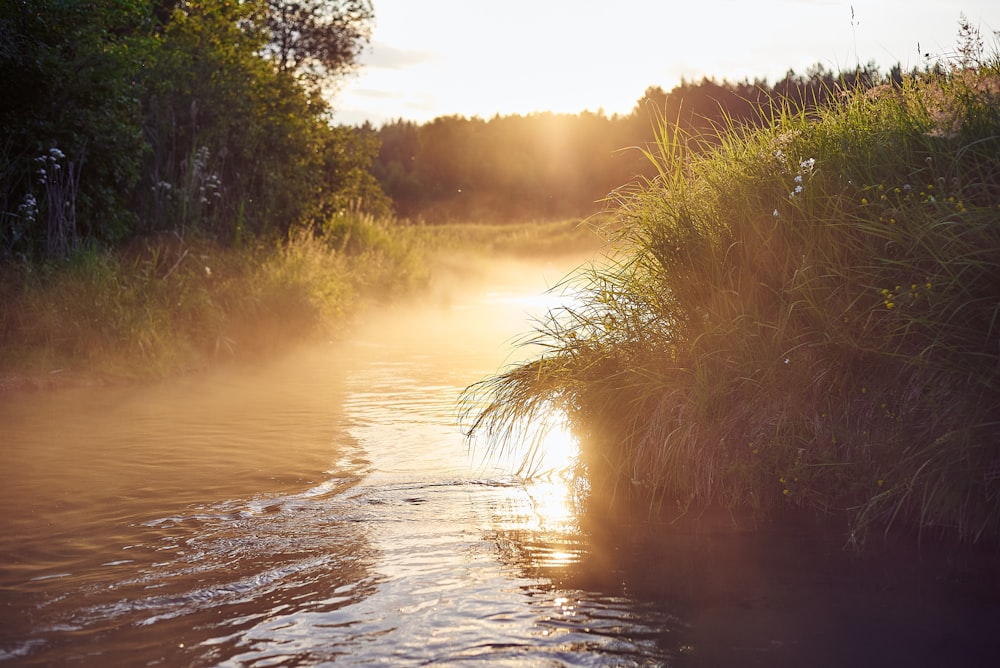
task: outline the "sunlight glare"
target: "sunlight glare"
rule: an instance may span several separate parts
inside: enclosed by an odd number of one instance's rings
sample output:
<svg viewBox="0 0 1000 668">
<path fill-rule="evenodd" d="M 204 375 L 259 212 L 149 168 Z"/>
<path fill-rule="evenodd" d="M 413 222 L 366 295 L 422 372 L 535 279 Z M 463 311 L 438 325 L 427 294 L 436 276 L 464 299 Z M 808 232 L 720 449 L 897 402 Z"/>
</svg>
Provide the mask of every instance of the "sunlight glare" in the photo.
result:
<svg viewBox="0 0 1000 668">
<path fill-rule="evenodd" d="M 530 478 L 540 478 L 563 477 L 572 472 L 579 455 L 579 442 L 571 430 L 564 414 L 556 410 L 550 410 L 529 429 L 527 441 L 529 448 L 525 460 L 518 473 Z"/>
</svg>

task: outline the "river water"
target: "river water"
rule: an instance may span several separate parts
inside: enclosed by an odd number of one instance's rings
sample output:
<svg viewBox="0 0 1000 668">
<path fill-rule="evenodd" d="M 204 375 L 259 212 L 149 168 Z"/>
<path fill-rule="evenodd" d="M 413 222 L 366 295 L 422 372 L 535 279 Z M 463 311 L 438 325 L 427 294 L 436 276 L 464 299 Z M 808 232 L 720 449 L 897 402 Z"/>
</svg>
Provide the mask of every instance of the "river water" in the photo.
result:
<svg viewBox="0 0 1000 668">
<path fill-rule="evenodd" d="M 456 402 L 463 388 L 512 361 L 512 340 L 554 303 L 543 291 L 565 273 L 569 263 L 513 262 L 466 273 L 450 273 L 421 305 L 388 307 L 359 326 L 346 341 L 300 350 L 265 366 L 217 371 L 148 387 L 120 387 L 0 396 L 0 454 L 0 666 L 277 666 L 336 665 L 717 666 L 1000 666 L 1000 584 L 986 554 L 882 549 L 863 559 L 843 550 L 843 538 L 788 531 L 744 531 L 718 526 L 673 527 L 624 518 L 592 522 L 580 507 L 585 488 L 558 473 L 569 441 L 551 441 L 553 475 L 527 482 L 516 475 L 518 459 L 486 458 L 481 447 L 471 449 L 456 424 Z"/>
</svg>

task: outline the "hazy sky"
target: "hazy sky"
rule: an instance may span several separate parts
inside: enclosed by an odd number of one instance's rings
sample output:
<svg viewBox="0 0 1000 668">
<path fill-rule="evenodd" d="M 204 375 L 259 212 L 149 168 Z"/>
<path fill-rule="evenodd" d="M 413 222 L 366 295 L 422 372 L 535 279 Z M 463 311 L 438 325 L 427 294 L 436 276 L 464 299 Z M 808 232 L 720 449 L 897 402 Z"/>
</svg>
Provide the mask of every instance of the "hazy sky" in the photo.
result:
<svg viewBox="0 0 1000 668">
<path fill-rule="evenodd" d="M 376 24 L 371 46 L 361 57 L 362 69 L 345 83 L 335 99 L 336 121 L 344 124 L 375 123 L 401 118 L 422 122 L 447 114 L 484 117 L 547 110 L 574 113 L 584 110 L 627 113 L 650 85 L 670 90 L 683 77 L 693 81 L 705 76 L 735 80 L 764 78 L 773 83 L 791 68 L 800 73 L 818 61 L 834 71 L 874 60 L 884 71 L 897 62 L 907 68 L 925 63 L 918 50 L 939 54 L 954 51 L 961 13 L 980 28 L 988 49 L 998 45 L 993 31 L 1000 30 L 1000 3 L 995 0 L 857 0 L 850 2 L 832 0 L 374 0 Z"/>
</svg>

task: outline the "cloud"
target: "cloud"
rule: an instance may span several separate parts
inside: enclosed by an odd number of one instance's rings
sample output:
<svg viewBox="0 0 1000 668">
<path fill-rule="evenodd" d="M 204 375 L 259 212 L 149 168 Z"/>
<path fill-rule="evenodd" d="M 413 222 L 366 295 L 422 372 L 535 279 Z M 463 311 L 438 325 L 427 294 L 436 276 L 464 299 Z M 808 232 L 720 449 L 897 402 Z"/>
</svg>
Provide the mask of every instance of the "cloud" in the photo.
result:
<svg viewBox="0 0 1000 668">
<path fill-rule="evenodd" d="M 382 42 L 373 42 L 370 48 L 363 53 L 360 58 L 360 64 L 364 67 L 379 69 L 397 70 L 424 63 L 443 59 L 441 54 L 428 51 L 401 49 Z"/>
</svg>

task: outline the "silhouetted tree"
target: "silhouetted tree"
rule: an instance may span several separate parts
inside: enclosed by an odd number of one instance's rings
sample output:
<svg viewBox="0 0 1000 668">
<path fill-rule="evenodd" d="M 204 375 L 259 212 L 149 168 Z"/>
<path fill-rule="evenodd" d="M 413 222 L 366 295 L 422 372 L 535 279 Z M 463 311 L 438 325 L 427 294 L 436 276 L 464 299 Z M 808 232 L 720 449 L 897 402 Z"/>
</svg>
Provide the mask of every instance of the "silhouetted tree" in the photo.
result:
<svg viewBox="0 0 1000 668">
<path fill-rule="evenodd" d="M 295 71 L 313 80 L 338 74 L 352 67 L 361 51 L 370 38 L 374 11 L 370 0 L 266 0 L 267 12 L 265 24 L 269 34 L 265 53 L 273 59 L 279 71 Z"/>
</svg>

